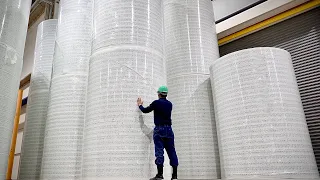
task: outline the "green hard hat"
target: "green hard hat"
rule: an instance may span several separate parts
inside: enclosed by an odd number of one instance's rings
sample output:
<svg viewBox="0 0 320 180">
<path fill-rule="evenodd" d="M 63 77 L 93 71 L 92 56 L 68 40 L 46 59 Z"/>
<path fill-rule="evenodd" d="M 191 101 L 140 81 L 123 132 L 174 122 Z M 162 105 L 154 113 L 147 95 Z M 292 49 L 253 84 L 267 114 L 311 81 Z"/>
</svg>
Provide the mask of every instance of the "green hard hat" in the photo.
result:
<svg viewBox="0 0 320 180">
<path fill-rule="evenodd" d="M 168 89 L 167 86 L 160 86 L 158 90 L 158 93 L 163 94 L 167 94 L 168 93 Z"/>
</svg>

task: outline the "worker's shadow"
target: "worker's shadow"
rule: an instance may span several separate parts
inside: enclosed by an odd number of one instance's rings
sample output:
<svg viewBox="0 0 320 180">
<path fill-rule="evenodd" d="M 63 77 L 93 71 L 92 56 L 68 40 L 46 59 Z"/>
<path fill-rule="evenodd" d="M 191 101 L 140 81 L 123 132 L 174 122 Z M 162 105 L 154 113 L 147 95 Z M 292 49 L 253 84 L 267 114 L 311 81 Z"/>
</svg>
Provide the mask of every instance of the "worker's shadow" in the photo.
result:
<svg viewBox="0 0 320 180">
<path fill-rule="evenodd" d="M 144 135 L 145 134 L 148 138 L 150 142 L 152 142 L 153 136 L 153 129 L 148 127 L 145 123 L 144 120 L 144 118 L 142 114 L 140 114 L 139 117 L 139 121 L 140 127 Z"/>
</svg>

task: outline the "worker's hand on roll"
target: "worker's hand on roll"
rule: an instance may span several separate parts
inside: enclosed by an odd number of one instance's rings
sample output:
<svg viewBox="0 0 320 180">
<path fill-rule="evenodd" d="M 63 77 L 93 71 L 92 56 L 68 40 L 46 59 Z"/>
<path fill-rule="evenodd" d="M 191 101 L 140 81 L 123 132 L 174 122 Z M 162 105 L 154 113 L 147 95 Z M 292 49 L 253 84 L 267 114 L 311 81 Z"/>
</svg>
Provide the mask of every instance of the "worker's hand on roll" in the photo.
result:
<svg viewBox="0 0 320 180">
<path fill-rule="evenodd" d="M 137 104 L 138 106 L 143 105 L 143 102 L 141 98 L 139 97 L 137 100 Z"/>
</svg>

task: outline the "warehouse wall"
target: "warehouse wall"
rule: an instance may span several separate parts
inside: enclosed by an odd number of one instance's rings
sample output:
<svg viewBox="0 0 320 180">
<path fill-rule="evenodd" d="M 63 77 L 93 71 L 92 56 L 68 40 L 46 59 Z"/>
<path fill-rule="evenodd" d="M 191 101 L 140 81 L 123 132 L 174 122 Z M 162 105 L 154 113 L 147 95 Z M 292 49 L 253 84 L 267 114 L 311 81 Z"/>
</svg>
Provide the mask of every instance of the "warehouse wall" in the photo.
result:
<svg viewBox="0 0 320 180">
<path fill-rule="evenodd" d="M 317 8 L 290 19 L 257 32 L 220 47 L 221 56 L 239 50 L 255 47 L 268 46 L 281 48 L 286 50 L 291 53 L 298 84 L 307 121 L 319 169 L 320 169 L 320 121 L 320 23 L 319 19 L 320 15 L 320 7 Z"/>
<path fill-rule="evenodd" d="M 214 8 L 215 18 L 216 21 L 225 17 L 235 12 L 252 4 L 259 1 L 260 0 L 214 0 L 212 3 Z"/>
<path fill-rule="evenodd" d="M 276 15 L 280 13 L 295 7 L 308 1 L 310 0 L 268 0 L 241 13 L 228 19 L 217 24 L 216 27 L 219 39 L 224 37 L 241 30 L 245 28 L 260 22 L 271 17 Z M 218 6 L 214 7 L 215 11 L 218 9 L 222 8 L 221 6 Z M 234 3 L 239 0 L 234 0 L 233 3 Z M 226 0 L 227 3 L 230 0 Z M 226 7 L 229 4 L 225 4 Z"/>
</svg>

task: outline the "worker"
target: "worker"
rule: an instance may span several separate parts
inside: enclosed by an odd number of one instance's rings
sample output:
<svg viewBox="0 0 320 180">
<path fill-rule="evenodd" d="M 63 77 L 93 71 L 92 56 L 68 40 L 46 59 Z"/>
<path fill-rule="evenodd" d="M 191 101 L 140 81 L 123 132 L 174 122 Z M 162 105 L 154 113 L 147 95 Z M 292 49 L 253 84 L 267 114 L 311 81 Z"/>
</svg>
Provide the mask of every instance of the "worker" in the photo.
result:
<svg viewBox="0 0 320 180">
<path fill-rule="evenodd" d="M 166 86 L 161 86 L 158 90 L 158 95 L 159 99 L 152 102 L 148 107 L 144 108 L 142 99 L 138 97 L 137 103 L 140 109 L 143 113 L 147 113 L 154 112 L 154 122 L 155 126 L 153 136 L 155 148 L 155 156 L 156 158 L 155 163 L 157 167 L 158 172 L 155 177 L 149 180 L 163 180 L 164 151 L 165 148 L 167 153 L 168 154 L 173 171 L 172 176 L 172 180 L 176 180 L 177 178 L 178 157 L 177 156 L 174 143 L 174 134 L 171 126 L 172 124 L 171 115 L 173 104 L 167 99 L 168 89 Z"/>
</svg>

